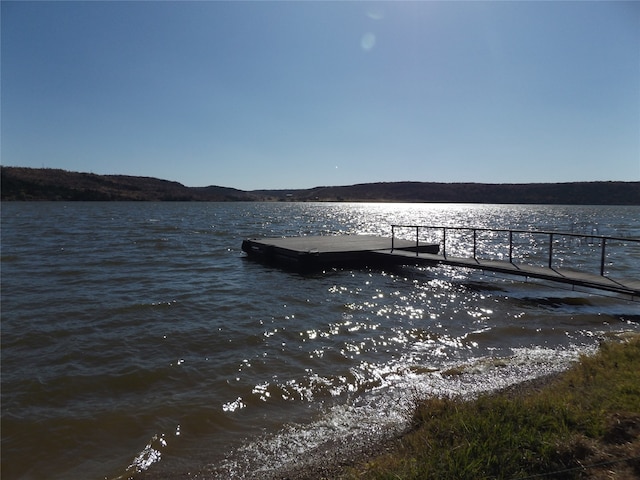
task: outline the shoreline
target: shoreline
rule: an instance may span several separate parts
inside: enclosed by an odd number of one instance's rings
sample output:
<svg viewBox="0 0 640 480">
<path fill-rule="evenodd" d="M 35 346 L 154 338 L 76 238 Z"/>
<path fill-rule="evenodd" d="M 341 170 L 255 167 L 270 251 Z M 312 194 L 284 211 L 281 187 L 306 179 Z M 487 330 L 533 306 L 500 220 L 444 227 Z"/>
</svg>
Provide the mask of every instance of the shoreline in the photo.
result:
<svg viewBox="0 0 640 480">
<path fill-rule="evenodd" d="M 128 476 L 133 480 L 156 480 L 239 478 L 246 480 L 330 480 L 364 478 L 377 478 L 365 475 L 370 472 L 370 466 L 390 458 L 399 458 L 400 447 L 404 447 L 410 436 L 420 429 L 414 418 L 404 429 L 384 435 L 352 435 L 338 439 L 331 439 L 304 453 L 304 456 L 269 470 L 254 469 L 239 475 L 232 475 L 220 465 L 201 468 L 196 472 L 161 472 L 147 471 Z M 549 390 L 553 393 L 566 387 L 568 381 L 573 388 L 573 382 L 593 369 L 594 362 L 601 362 L 605 372 L 618 368 L 618 363 L 622 363 L 622 370 L 635 371 L 636 364 L 640 359 L 640 334 L 630 331 L 608 337 L 595 352 L 585 354 L 564 369 L 521 381 L 498 389 L 480 392 L 475 396 L 462 400 L 463 405 L 473 405 L 478 398 L 504 399 L 524 404 L 530 400 L 544 396 Z M 584 460 L 593 464 L 603 463 L 603 459 L 623 455 L 627 457 L 609 469 L 623 474 L 619 478 L 635 478 L 633 472 L 640 472 L 640 399 L 627 411 L 614 411 L 613 417 L 606 411 L 588 414 L 590 421 L 608 423 L 604 437 L 576 441 L 575 433 L 569 438 L 561 438 L 556 448 L 563 451 L 565 455 L 587 455 Z M 619 357 L 608 366 L 602 358 L 603 345 L 630 345 L 626 356 Z M 589 379 L 586 386 L 576 385 L 585 397 L 590 397 Z M 429 401 L 430 397 L 415 400 L 414 412 L 418 412 L 422 402 Z M 581 450 L 576 454 L 573 449 L 585 449 L 584 441 L 588 442 L 586 454 Z M 619 438 L 611 440 L 613 434 L 624 437 L 625 442 L 620 443 Z M 620 433 L 620 425 L 612 425 L 612 421 L 623 425 L 624 431 Z M 600 479 L 596 476 L 587 475 L 583 478 Z M 582 464 L 578 458 L 578 466 Z"/>
<path fill-rule="evenodd" d="M 348 474 L 348 470 L 362 465 L 384 454 L 391 454 L 410 431 L 412 427 L 408 426 L 397 432 L 373 438 L 351 436 L 340 439 L 332 439 L 306 452 L 304 457 L 269 471 L 254 471 L 239 477 L 243 480 L 337 480 Z M 174 480 L 195 479 L 208 480 L 222 478 L 227 478 L 228 472 L 223 472 L 220 466 L 213 466 L 200 468 L 197 472 L 170 472 L 154 471 L 153 467 L 148 471 L 136 473 L 127 477 L 133 480 Z M 493 391 L 480 392 L 489 395 L 505 394 L 515 398 L 534 394 L 555 382 L 566 370 L 550 373 L 515 383 Z"/>
<path fill-rule="evenodd" d="M 353 445 L 344 440 L 328 451 L 324 450 L 310 452 L 311 458 L 302 459 L 295 465 L 283 468 L 268 475 L 260 475 L 244 477 L 248 480 L 334 480 L 339 479 L 348 473 L 348 469 L 363 465 L 369 461 L 381 455 L 391 453 L 399 446 L 401 441 L 410 430 L 410 426 L 398 434 L 378 440 L 377 444 L 359 445 Z M 566 370 L 559 372 L 545 375 L 513 384 L 495 391 L 485 393 L 489 395 L 498 395 L 503 394 L 513 398 L 522 397 L 536 393 L 549 386 L 559 379 Z"/>
</svg>

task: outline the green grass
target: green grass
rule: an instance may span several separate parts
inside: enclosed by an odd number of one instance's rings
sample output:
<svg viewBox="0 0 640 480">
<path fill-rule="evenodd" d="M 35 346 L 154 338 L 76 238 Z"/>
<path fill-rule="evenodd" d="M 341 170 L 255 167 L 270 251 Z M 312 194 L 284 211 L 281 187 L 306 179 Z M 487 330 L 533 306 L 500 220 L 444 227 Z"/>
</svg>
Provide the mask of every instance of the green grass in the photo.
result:
<svg viewBox="0 0 640 480">
<path fill-rule="evenodd" d="M 640 478 L 640 459 L 626 460 L 640 455 L 640 337 L 635 336 L 625 342 L 610 341 L 603 344 L 595 356 L 584 356 L 574 367 L 553 379 L 541 389 L 532 389 L 524 395 L 516 390 L 484 395 L 473 401 L 445 398 L 430 398 L 420 401 L 416 407 L 411 431 L 403 437 L 397 450 L 349 471 L 345 478 L 388 479 L 432 479 L 441 480 L 520 479 L 541 474 L 541 478 L 609 478 L 598 475 L 605 467 L 581 468 L 587 465 L 607 463 L 606 470 L 618 469 L 625 475 L 614 478 Z"/>
</svg>

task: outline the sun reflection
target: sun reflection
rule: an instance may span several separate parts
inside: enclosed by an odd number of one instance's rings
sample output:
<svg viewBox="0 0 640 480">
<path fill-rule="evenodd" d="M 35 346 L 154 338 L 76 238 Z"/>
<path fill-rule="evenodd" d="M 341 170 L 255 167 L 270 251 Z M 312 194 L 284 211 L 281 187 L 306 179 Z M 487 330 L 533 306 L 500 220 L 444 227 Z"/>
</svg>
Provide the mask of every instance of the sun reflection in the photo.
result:
<svg viewBox="0 0 640 480">
<path fill-rule="evenodd" d="M 162 455 L 160 449 L 166 447 L 167 443 L 164 438 L 164 434 L 159 435 L 154 435 L 151 440 L 139 454 L 134 459 L 127 469 L 128 470 L 132 470 L 136 472 L 141 472 L 146 470 L 153 464 L 161 460 Z"/>
<path fill-rule="evenodd" d="M 226 412 L 233 412 L 239 409 L 242 409 L 246 407 L 246 405 L 243 401 L 241 397 L 238 397 L 236 400 L 226 403 L 222 406 L 223 411 Z"/>
<path fill-rule="evenodd" d="M 261 401 L 266 401 L 271 397 L 271 393 L 268 391 L 269 383 L 263 383 L 265 384 L 260 384 L 253 387 L 252 393 L 258 396 Z"/>
</svg>

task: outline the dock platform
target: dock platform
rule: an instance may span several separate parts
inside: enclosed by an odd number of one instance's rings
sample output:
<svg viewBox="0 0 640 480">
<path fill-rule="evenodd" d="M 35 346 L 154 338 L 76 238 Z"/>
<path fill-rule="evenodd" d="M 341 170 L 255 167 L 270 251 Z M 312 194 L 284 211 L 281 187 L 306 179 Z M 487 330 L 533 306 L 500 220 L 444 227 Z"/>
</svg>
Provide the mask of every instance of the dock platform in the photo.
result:
<svg viewBox="0 0 640 480">
<path fill-rule="evenodd" d="M 311 269 L 345 266 L 375 266 L 387 262 L 396 263 L 405 261 L 393 256 L 387 257 L 376 256 L 375 252 L 389 248 L 391 244 L 391 238 L 371 235 L 328 235 L 326 236 L 310 236 L 275 238 L 250 238 L 243 241 L 242 249 L 249 257 L 291 268 L 306 270 Z M 440 245 L 419 243 L 406 240 L 396 240 L 395 248 L 396 252 L 437 254 Z"/>
</svg>

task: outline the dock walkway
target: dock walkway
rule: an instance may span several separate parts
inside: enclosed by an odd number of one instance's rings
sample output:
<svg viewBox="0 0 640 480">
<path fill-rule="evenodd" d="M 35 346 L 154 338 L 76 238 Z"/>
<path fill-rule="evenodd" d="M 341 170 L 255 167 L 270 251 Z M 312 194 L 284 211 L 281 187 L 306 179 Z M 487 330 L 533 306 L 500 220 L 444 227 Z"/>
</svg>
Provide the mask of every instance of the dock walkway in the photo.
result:
<svg viewBox="0 0 640 480">
<path fill-rule="evenodd" d="M 438 254 L 412 253 L 388 249 L 386 250 L 378 250 L 374 253 L 382 256 L 389 255 L 396 257 L 402 257 L 406 259 L 402 264 L 439 265 L 447 265 L 475 269 L 490 272 L 513 275 L 544 280 L 617 293 L 627 295 L 640 299 L 640 281 L 631 279 L 614 279 L 606 276 L 567 269 L 553 268 L 524 264 L 518 264 L 507 261 L 445 256 Z"/>
</svg>

